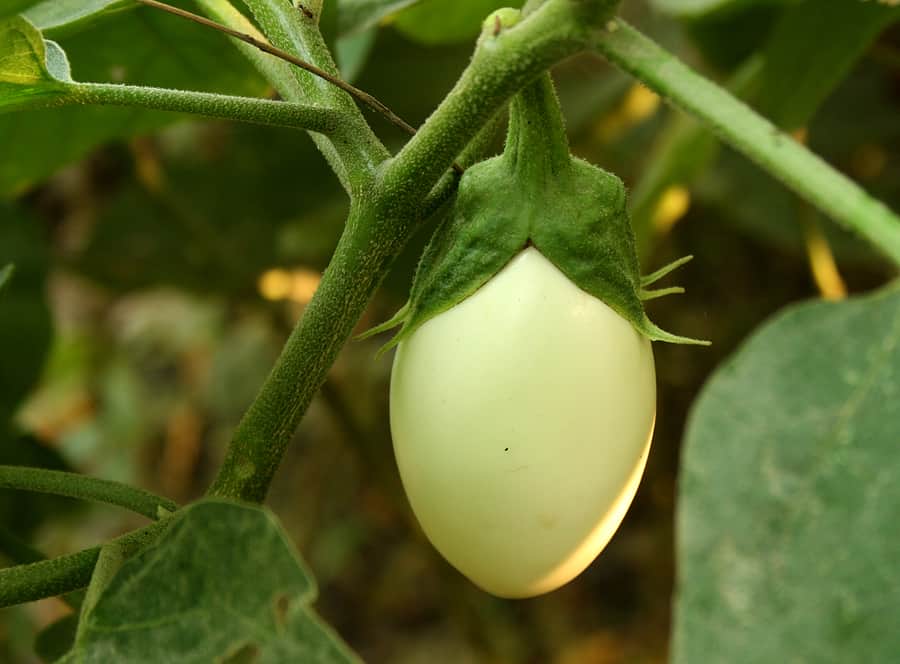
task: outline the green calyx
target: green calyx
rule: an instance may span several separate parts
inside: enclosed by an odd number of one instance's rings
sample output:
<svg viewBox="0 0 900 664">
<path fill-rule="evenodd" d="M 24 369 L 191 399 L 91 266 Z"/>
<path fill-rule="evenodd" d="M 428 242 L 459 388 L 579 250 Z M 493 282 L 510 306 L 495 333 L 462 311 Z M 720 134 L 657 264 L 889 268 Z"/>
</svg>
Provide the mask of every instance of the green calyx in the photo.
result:
<svg viewBox="0 0 900 664">
<path fill-rule="evenodd" d="M 671 334 L 652 324 L 645 312 L 642 301 L 684 290 L 676 287 L 654 290 L 646 288 L 691 258 L 681 259 L 641 279 L 633 232 L 626 208 L 626 189 L 619 178 L 570 155 L 559 104 L 549 74 L 544 74 L 518 94 L 511 103 L 508 136 L 503 154 L 470 167 L 464 174 L 448 214 L 433 236 L 420 261 L 407 304 L 394 317 L 362 335 L 369 336 L 401 325 L 400 329 L 382 351 L 396 345 L 430 319 L 456 305 L 483 286 L 522 250 L 531 244 L 579 287 L 607 304 L 651 340 L 690 344 L 709 343 Z"/>
</svg>

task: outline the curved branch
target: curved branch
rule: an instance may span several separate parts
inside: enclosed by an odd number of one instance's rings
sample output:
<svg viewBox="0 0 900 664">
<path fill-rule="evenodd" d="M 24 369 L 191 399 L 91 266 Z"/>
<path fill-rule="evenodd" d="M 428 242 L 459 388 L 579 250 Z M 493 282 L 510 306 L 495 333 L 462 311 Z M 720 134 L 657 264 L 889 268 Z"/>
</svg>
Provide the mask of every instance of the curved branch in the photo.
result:
<svg viewBox="0 0 900 664">
<path fill-rule="evenodd" d="M 336 132 L 346 117 L 339 111 L 296 103 L 210 93 L 118 84 L 85 83 L 75 82 L 66 85 L 64 94 L 60 97 L 45 99 L 39 98 L 27 105 L 32 108 L 65 106 L 70 105 L 100 105 L 141 108 L 191 114 L 219 119 L 308 130 L 328 135 Z"/>
<path fill-rule="evenodd" d="M 122 483 L 79 475 L 75 473 L 17 466 L 0 466 L 0 488 L 40 492 L 105 503 L 121 507 L 156 520 L 160 515 L 159 508 L 172 512 L 178 509 L 177 504 L 170 500 Z"/>
<path fill-rule="evenodd" d="M 878 249 L 900 266 L 900 218 L 881 202 L 868 195 L 863 189 L 725 90 L 702 76 L 625 22 L 617 19 L 596 41 L 596 48 L 612 62 L 645 84 L 675 106 L 697 118 L 729 144 L 743 153 L 825 214 L 866 238 Z"/>
</svg>

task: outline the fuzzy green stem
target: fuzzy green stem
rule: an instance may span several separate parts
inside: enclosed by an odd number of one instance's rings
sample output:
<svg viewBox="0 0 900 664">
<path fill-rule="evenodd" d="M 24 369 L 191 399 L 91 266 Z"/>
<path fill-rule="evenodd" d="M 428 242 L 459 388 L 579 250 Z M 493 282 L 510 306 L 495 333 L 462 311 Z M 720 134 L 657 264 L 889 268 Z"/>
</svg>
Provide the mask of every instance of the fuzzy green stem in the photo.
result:
<svg viewBox="0 0 900 664">
<path fill-rule="evenodd" d="M 46 560 L 45 555 L 7 529 L 0 527 L 0 549 L 14 564 L 25 565 Z M 78 610 L 83 602 L 83 593 L 76 591 L 62 596 L 61 600 L 67 604 L 73 609 Z"/>
<path fill-rule="evenodd" d="M 98 545 L 76 553 L 29 564 L 0 569 L 0 608 L 65 594 L 88 586 L 101 549 Z M 168 524 L 168 520 L 161 520 L 138 530 L 133 531 L 112 540 L 120 545 L 124 555 L 132 555 L 156 539 Z"/>
<path fill-rule="evenodd" d="M 193 114 L 214 118 L 259 124 L 303 129 L 324 134 L 332 134 L 347 117 L 337 111 L 303 104 L 198 92 L 112 84 L 77 83 L 73 87 L 71 95 L 73 103 L 134 107 Z"/>
<path fill-rule="evenodd" d="M 243 42 L 235 41 L 236 46 L 267 79 L 286 101 L 311 104 L 342 112 L 341 132 L 329 138 L 313 133 L 312 138 L 349 193 L 354 193 L 372 177 L 378 165 L 389 157 L 389 153 L 374 134 L 350 96 L 326 81 L 264 53 Z M 340 75 L 319 31 L 316 18 L 310 19 L 285 0 L 249 0 L 245 3 L 251 9 L 264 32 L 265 36 L 227 0 L 196 0 L 206 14 L 220 23 L 265 41 L 306 61 L 335 76 Z"/>
<path fill-rule="evenodd" d="M 341 240 L 317 290 L 253 404 L 240 422 L 218 475 L 210 489 L 210 494 L 262 502 L 285 450 L 309 404 L 391 264 L 416 229 L 424 205 L 457 156 L 481 128 L 485 126 L 511 96 L 553 64 L 585 47 L 590 30 L 584 16 L 593 16 L 599 5 L 608 8 L 611 3 L 568 0 L 552 0 L 513 28 L 481 39 L 472 61 L 455 88 L 403 150 L 384 167 L 381 179 L 374 181 L 353 206 Z"/>
<path fill-rule="evenodd" d="M 617 20 L 596 40 L 596 48 L 611 61 L 634 76 L 675 106 L 700 120 L 732 146 L 743 153 L 827 215 L 866 238 L 900 267 L 900 218 L 882 203 L 868 195 L 864 190 L 722 88 L 700 75 L 625 22 Z"/>
<path fill-rule="evenodd" d="M 541 179 L 550 178 L 567 168 L 571 162 L 571 157 L 561 109 L 549 74 L 545 73 L 515 96 L 510 106 L 509 127 L 504 157 L 516 172 L 528 172 Z"/>
<path fill-rule="evenodd" d="M 89 477 L 67 472 L 17 466 L 0 466 L 0 488 L 40 492 L 105 503 L 121 507 L 156 520 L 159 516 L 159 507 L 171 512 L 179 508 L 176 503 L 143 490 L 113 481 Z"/>
<path fill-rule="evenodd" d="M 513 26 L 494 35 L 489 28 L 482 35 L 472 61 L 457 83 L 438 108 L 395 158 L 386 165 L 381 183 L 382 192 L 397 199 L 398 204 L 415 204 L 422 199 L 480 127 L 487 123 L 505 101 L 553 65 L 585 48 L 596 31 L 595 26 L 604 24 L 619 3 L 607 0 L 550 0 Z"/>
</svg>

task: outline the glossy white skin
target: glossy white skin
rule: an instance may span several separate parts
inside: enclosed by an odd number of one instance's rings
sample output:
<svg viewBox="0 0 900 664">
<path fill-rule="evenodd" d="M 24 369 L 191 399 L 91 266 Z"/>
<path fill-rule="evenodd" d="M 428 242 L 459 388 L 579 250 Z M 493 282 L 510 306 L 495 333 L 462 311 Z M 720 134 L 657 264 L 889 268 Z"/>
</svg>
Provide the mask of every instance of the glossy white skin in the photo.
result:
<svg viewBox="0 0 900 664">
<path fill-rule="evenodd" d="M 452 309 L 428 321 L 397 348 L 391 383 L 391 425 L 396 457 L 404 487 L 417 518 L 432 543 L 451 564 L 484 590 L 502 597 L 526 597 L 548 592 L 570 581 L 588 566 L 612 537 L 634 497 L 646 461 L 655 418 L 655 370 L 650 342 L 603 302 L 579 289 L 533 247 L 520 253 L 484 287 Z"/>
</svg>

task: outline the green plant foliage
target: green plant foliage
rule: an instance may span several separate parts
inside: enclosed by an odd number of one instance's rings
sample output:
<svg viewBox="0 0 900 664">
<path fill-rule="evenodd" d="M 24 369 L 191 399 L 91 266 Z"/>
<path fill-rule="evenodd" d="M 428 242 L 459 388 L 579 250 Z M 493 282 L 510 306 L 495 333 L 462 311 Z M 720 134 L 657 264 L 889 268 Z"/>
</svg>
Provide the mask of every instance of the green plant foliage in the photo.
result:
<svg viewBox="0 0 900 664">
<path fill-rule="evenodd" d="M 523 0 L 422 0 L 395 15 L 392 25 L 406 36 L 419 42 L 427 44 L 442 44 L 472 40 L 479 34 L 484 19 L 495 10 L 504 7 L 521 7 Z"/>
<path fill-rule="evenodd" d="M 400 10 L 416 3 L 420 0 L 339 0 L 338 7 L 339 12 L 338 25 L 339 35 L 346 35 L 365 30 L 376 25 L 383 19 Z"/>
<path fill-rule="evenodd" d="M 40 33 L 27 21 L 19 16 L 0 21 L 0 111 L 9 110 L 9 107 L 17 106 L 39 98 L 45 100 L 49 97 L 60 97 L 66 95 L 66 86 L 48 71 L 46 47 Z"/>
<path fill-rule="evenodd" d="M 127 183 L 98 216 L 89 240 L 75 262 L 81 273 L 118 291 L 172 284 L 197 292 L 255 295 L 257 277 L 271 266 L 297 262 L 323 270 L 340 234 L 342 216 L 347 211 L 337 182 L 330 171 L 318 167 L 321 158 L 306 135 L 298 131 L 242 125 L 206 131 L 180 132 L 164 139 L 159 165 L 165 180 L 157 189 L 147 188 L 136 182 Z M 295 190 L 297 173 L 304 173 L 304 186 L 299 192 L 284 195 Z M 210 178 L 208 173 L 223 161 L 229 165 Z"/>
<path fill-rule="evenodd" d="M 136 8 L 137 4 L 129 0 L 43 0 L 43 2 L 37 3 L 26 12 L 25 16 L 36 26 L 46 33 L 53 32 L 53 36 L 82 29 L 111 11 Z"/>
<path fill-rule="evenodd" d="M 497 274 L 529 242 L 583 290 L 604 302 L 651 339 L 679 343 L 709 343 L 676 336 L 659 329 L 647 318 L 641 301 L 654 295 L 642 290 L 633 234 L 626 209 L 626 192 L 620 178 L 571 156 L 555 91 L 548 74 L 522 91 L 512 102 L 505 153 L 479 163 L 465 171 L 445 222 L 437 229 L 418 266 L 408 304 L 389 320 L 365 333 L 371 335 L 401 325 L 401 329 L 383 349 L 394 346 L 431 318 L 463 301 Z"/>
<path fill-rule="evenodd" d="M 374 45 L 378 29 L 373 28 L 363 31 L 357 32 L 336 40 L 335 47 L 335 54 L 343 80 L 350 82 L 354 81 L 362 70 L 366 63 Z"/>
<path fill-rule="evenodd" d="M 181 89 L 192 89 L 252 96 L 263 93 L 265 88 L 255 71 L 229 44 L 223 35 L 160 12 L 143 8 L 135 11 L 118 12 L 100 19 L 74 34 L 64 34 L 59 37 L 77 81 L 129 83 Z M 30 111 L 26 114 L 0 114 L 0 136 L 4 136 L 4 150 L 17 157 L 0 161 L 0 198 L 15 195 L 63 165 L 83 156 L 93 148 L 112 139 L 127 137 L 156 129 L 179 119 L 178 115 L 164 112 L 101 107 L 68 107 Z"/>
<path fill-rule="evenodd" d="M 113 572 L 96 594 L 90 589 L 74 649 L 61 661 L 82 663 L 120 661 L 205 663 L 215 661 L 229 661 L 241 652 L 257 662 L 302 662 L 312 664 L 347 664 L 359 660 L 317 616 L 310 606 L 316 597 L 315 582 L 274 517 L 266 510 L 249 505 L 213 500 L 197 502 L 176 515 L 157 543 L 117 567 L 113 559 L 107 571 Z"/>
<path fill-rule="evenodd" d="M 900 541 L 896 520 L 900 507 L 900 449 L 900 283 L 881 292 L 839 303 L 812 302 L 793 307 L 762 327 L 717 373 L 702 391 L 689 422 L 684 449 L 677 522 L 679 567 L 673 658 L 674 663 L 786 661 L 829 663 L 892 661 L 900 649 L 900 634 L 895 627 L 900 604 L 896 564 Z"/>
<path fill-rule="evenodd" d="M 785 129 L 792 130 L 804 126 L 825 98 L 844 77 L 873 40 L 887 25 L 900 18 L 900 8 L 874 2 L 847 2 L 843 0 L 807 0 L 788 8 L 777 24 L 765 49 L 765 62 L 759 99 L 759 109 L 776 124 Z"/>
<path fill-rule="evenodd" d="M 34 384 L 39 376 L 50 344 L 52 323 L 44 292 L 48 257 L 37 225 L 13 207 L 0 206 L 0 263 L 15 263 L 15 273 L 0 293 L 0 384 L 0 429 L 5 427 L 7 419 Z"/>
</svg>

